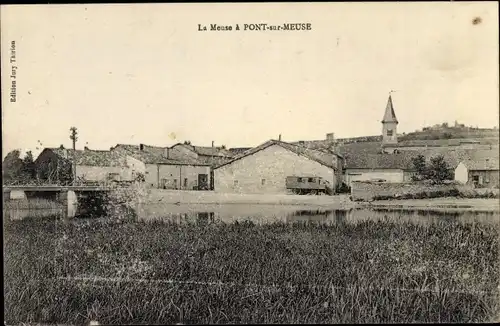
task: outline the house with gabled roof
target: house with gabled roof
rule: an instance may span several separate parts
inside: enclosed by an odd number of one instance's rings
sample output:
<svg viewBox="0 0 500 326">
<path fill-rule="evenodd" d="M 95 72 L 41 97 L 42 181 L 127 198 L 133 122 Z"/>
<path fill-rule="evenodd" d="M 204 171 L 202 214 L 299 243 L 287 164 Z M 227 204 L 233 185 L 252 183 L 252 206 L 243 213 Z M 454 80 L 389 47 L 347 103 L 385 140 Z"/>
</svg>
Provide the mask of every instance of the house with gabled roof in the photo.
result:
<svg viewBox="0 0 500 326">
<path fill-rule="evenodd" d="M 344 182 L 350 186 L 353 181 L 372 181 L 376 180 L 393 183 L 398 183 L 407 181 L 411 181 L 411 177 L 416 173 L 412 162 L 413 155 L 407 155 L 407 153 L 392 154 L 363 152 L 359 152 L 345 157 L 344 178 Z"/>
<path fill-rule="evenodd" d="M 67 149 L 62 146 L 58 148 L 45 148 L 40 154 L 35 161 L 35 167 L 38 178 L 50 182 L 69 182 L 73 180 L 73 169 L 76 168 L 76 174 L 77 180 L 92 182 L 104 182 L 113 180 L 118 181 L 129 181 L 133 180 L 132 171 L 129 167 L 126 156 L 106 150 L 92 150 L 87 148 L 80 150 Z"/>
<path fill-rule="evenodd" d="M 121 153 L 135 160 L 131 165 L 134 173 L 143 175 L 146 183 L 149 187 L 163 189 L 192 190 L 209 190 L 210 186 L 210 165 L 199 160 L 195 157 L 189 156 L 171 155 L 172 150 L 168 147 L 151 146 L 143 144 L 136 145 L 118 144 L 110 150 Z"/>
<path fill-rule="evenodd" d="M 344 157 L 345 162 L 344 173 L 344 182 L 349 185 L 354 181 L 362 181 L 379 180 L 391 183 L 409 182 L 416 173 L 413 163 L 413 159 L 420 155 L 424 157 L 427 163 L 430 163 L 431 159 L 435 157 L 442 156 L 452 173 L 453 173 L 461 161 L 467 161 L 471 160 L 475 161 L 498 157 L 498 152 L 494 150 L 476 150 L 460 149 L 452 150 L 444 148 L 432 148 L 424 150 L 404 151 L 390 154 L 383 152 L 375 153 L 371 151 L 348 152 Z"/>
<path fill-rule="evenodd" d="M 276 140 L 270 140 L 245 152 L 214 168 L 214 191 L 225 193 L 264 193 L 273 194 L 288 193 L 286 179 L 293 176 L 306 179 L 320 178 L 328 183 L 330 187 L 334 192 L 341 177 L 342 165 L 342 157 L 337 154 L 318 151 Z"/>
<path fill-rule="evenodd" d="M 491 156 L 489 157 L 466 159 L 459 163 L 454 172 L 455 180 L 461 183 L 473 186 L 479 188 L 499 188 L 500 171 L 499 156 Z"/>
<path fill-rule="evenodd" d="M 198 146 L 192 145 L 189 141 L 184 143 L 178 143 L 170 147 L 170 153 L 171 157 L 180 159 L 187 158 L 194 159 L 201 162 L 215 166 L 222 164 L 230 160 L 234 157 L 234 154 L 224 146 L 215 146 L 211 147 L 205 146 Z"/>
</svg>

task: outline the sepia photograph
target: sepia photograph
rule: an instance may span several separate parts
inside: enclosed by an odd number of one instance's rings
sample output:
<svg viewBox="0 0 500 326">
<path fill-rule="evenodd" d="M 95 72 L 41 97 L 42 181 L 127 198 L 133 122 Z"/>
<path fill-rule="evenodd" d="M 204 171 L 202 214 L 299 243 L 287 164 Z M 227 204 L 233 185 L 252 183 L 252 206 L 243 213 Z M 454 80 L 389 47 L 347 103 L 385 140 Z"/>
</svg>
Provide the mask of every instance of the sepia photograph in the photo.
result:
<svg viewBox="0 0 500 326">
<path fill-rule="evenodd" d="M 500 149 L 499 10 L 497 1 L 426 2 L 153 3 L 1 5 L 2 166 L 4 261 L 4 325 L 324 324 L 483 323 L 500 322 Z"/>
</svg>

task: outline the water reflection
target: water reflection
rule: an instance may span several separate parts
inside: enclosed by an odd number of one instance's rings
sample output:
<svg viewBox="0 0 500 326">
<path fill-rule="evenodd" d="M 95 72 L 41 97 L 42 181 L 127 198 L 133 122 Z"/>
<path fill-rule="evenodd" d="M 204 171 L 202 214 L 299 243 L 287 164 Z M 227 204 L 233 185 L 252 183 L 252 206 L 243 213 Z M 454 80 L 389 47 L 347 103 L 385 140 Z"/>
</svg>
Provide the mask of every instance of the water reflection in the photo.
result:
<svg viewBox="0 0 500 326">
<path fill-rule="evenodd" d="M 231 223 L 236 221 L 241 222 L 248 220 L 258 224 L 278 222 L 279 221 L 289 223 L 297 222 L 329 224 L 355 223 L 367 220 L 388 220 L 398 222 L 413 221 L 421 224 L 454 222 L 469 223 L 500 223 L 500 213 L 494 212 L 453 211 L 414 209 L 356 209 L 342 210 L 300 209 L 296 206 L 268 205 L 245 205 L 234 204 L 230 205 L 188 205 L 184 206 L 174 205 L 149 205 L 142 208 L 138 218 L 142 220 L 161 220 L 181 223 L 185 222 L 210 223 L 222 222 Z"/>
</svg>

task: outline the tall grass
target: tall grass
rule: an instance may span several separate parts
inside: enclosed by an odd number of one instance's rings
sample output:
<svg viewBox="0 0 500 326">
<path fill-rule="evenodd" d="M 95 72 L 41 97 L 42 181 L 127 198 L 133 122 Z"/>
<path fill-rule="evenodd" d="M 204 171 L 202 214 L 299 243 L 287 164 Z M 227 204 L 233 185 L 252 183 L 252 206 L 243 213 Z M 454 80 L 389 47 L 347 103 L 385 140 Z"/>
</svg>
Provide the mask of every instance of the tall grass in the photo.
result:
<svg viewBox="0 0 500 326">
<path fill-rule="evenodd" d="M 440 223 L 424 226 L 408 222 L 366 221 L 355 224 L 319 225 L 301 223 L 257 225 L 252 223 L 216 224 L 202 223 L 181 225 L 172 223 L 95 220 L 62 224 L 45 221 L 14 221 L 5 225 L 5 317 L 7 322 L 84 323 L 94 319 L 106 324 L 177 323 L 280 323 L 433 322 L 466 322 L 491 321 L 498 315 L 499 255 L 498 247 L 499 225 Z M 74 277 L 102 277 L 101 281 L 78 280 Z M 157 283 L 160 279 L 174 282 Z"/>
</svg>

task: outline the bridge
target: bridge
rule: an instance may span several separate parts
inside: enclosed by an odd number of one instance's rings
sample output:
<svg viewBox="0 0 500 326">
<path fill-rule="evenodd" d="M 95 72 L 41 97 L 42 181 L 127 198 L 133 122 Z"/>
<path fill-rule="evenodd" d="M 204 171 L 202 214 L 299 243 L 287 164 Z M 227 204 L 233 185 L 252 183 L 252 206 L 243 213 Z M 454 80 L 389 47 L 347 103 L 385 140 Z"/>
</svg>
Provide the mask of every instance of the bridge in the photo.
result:
<svg viewBox="0 0 500 326">
<path fill-rule="evenodd" d="M 48 192 L 61 191 L 75 191 L 79 192 L 92 191 L 108 191 L 111 189 L 109 186 L 101 185 L 80 185 L 72 186 L 50 185 L 8 185 L 3 187 L 3 192 L 20 191 L 28 191 L 43 192 L 50 191 Z"/>
<path fill-rule="evenodd" d="M 110 185 L 3 185 L 3 199 L 4 203 L 12 200 L 11 192 L 17 192 L 23 198 L 28 200 L 39 199 L 45 199 L 59 204 L 63 211 L 64 218 L 71 218 L 76 216 L 83 211 L 86 212 L 104 209 L 104 202 L 107 192 L 111 191 Z"/>
</svg>

